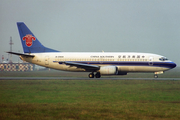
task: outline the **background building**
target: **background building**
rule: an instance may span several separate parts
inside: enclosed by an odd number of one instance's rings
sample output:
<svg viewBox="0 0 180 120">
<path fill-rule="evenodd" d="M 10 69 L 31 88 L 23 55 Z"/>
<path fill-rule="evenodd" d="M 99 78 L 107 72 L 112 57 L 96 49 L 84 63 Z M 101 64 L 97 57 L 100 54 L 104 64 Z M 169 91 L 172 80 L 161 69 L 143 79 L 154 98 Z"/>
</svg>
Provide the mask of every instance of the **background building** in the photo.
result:
<svg viewBox="0 0 180 120">
<path fill-rule="evenodd" d="M 0 71 L 23 71 L 21 72 L 28 71 L 33 71 L 35 69 L 35 65 L 34 64 L 26 63 L 0 63 Z"/>
</svg>

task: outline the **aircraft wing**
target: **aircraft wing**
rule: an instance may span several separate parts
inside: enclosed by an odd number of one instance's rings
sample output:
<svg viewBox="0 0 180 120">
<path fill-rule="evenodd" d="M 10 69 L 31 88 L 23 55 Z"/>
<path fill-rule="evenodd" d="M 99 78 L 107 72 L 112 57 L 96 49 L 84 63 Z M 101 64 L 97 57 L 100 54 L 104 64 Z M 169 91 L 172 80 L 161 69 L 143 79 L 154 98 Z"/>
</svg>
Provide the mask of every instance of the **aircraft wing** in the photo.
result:
<svg viewBox="0 0 180 120">
<path fill-rule="evenodd" d="M 6 52 L 8 53 L 17 55 L 21 56 L 30 57 L 34 57 L 34 55 L 25 54 L 13 52 Z"/>
<path fill-rule="evenodd" d="M 72 62 L 57 62 L 60 64 L 64 64 L 77 67 L 78 68 L 82 68 L 88 71 L 96 71 L 100 69 L 100 66 L 87 64 L 80 63 Z"/>
</svg>

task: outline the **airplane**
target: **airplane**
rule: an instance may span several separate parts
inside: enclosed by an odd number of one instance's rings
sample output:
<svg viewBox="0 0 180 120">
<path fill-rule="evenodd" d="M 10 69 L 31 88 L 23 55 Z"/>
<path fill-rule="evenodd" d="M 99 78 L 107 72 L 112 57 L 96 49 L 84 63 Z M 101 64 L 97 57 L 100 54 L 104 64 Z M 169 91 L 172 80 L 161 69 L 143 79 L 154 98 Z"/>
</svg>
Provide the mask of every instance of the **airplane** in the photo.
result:
<svg viewBox="0 0 180 120">
<path fill-rule="evenodd" d="M 66 71 L 83 72 L 90 72 L 88 76 L 90 78 L 99 78 L 103 75 L 127 75 L 127 73 L 134 72 L 149 72 L 154 73 L 154 77 L 158 79 L 158 74 L 162 74 L 165 71 L 169 70 L 176 67 L 176 64 L 165 57 L 164 56 L 150 53 L 127 52 L 63 52 L 49 48 L 48 48 L 41 44 L 37 38 L 23 22 L 17 22 L 17 25 L 22 45 L 24 53 L 10 52 L 6 52 L 8 53 L 18 55 L 24 61 L 38 65 L 53 69 Z"/>
</svg>

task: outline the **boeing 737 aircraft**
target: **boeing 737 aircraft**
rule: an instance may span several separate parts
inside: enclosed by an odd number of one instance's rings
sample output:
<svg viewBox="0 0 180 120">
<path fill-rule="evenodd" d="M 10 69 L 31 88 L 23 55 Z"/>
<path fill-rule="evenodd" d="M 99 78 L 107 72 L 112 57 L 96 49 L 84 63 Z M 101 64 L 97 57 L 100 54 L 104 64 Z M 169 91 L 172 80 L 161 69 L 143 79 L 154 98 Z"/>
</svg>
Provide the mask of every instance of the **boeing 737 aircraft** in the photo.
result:
<svg viewBox="0 0 180 120">
<path fill-rule="evenodd" d="M 124 52 L 62 52 L 52 49 L 43 46 L 35 36 L 28 28 L 23 22 L 18 22 L 17 25 L 19 31 L 21 42 L 23 47 L 24 53 L 8 52 L 8 53 L 12 54 L 19 55 L 22 60 L 31 63 L 46 67 L 55 69 L 59 70 L 81 72 L 90 72 L 89 77 L 90 78 L 95 78 L 93 77 L 100 78 L 102 74 L 103 75 L 127 75 L 127 73 L 132 72 L 150 72 L 154 73 L 154 77 L 157 78 L 158 74 L 162 74 L 163 72 L 171 69 L 177 66 L 176 65 L 176 64 L 165 57 L 160 55 L 147 53 Z"/>
</svg>

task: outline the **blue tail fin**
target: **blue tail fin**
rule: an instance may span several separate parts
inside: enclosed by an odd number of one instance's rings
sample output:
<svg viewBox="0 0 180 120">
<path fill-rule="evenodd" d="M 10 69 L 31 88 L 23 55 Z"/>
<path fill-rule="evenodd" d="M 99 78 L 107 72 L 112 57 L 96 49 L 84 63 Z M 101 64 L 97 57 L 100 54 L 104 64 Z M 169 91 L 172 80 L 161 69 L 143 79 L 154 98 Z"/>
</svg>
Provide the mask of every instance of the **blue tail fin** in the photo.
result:
<svg viewBox="0 0 180 120">
<path fill-rule="evenodd" d="M 42 45 L 39 41 L 34 35 L 23 22 L 17 22 L 17 26 L 18 28 L 21 41 L 23 47 L 24 53 L 35 53 L 50 52 L 59 52 L 59 51 L 48 48 Z"/>
</svg>

